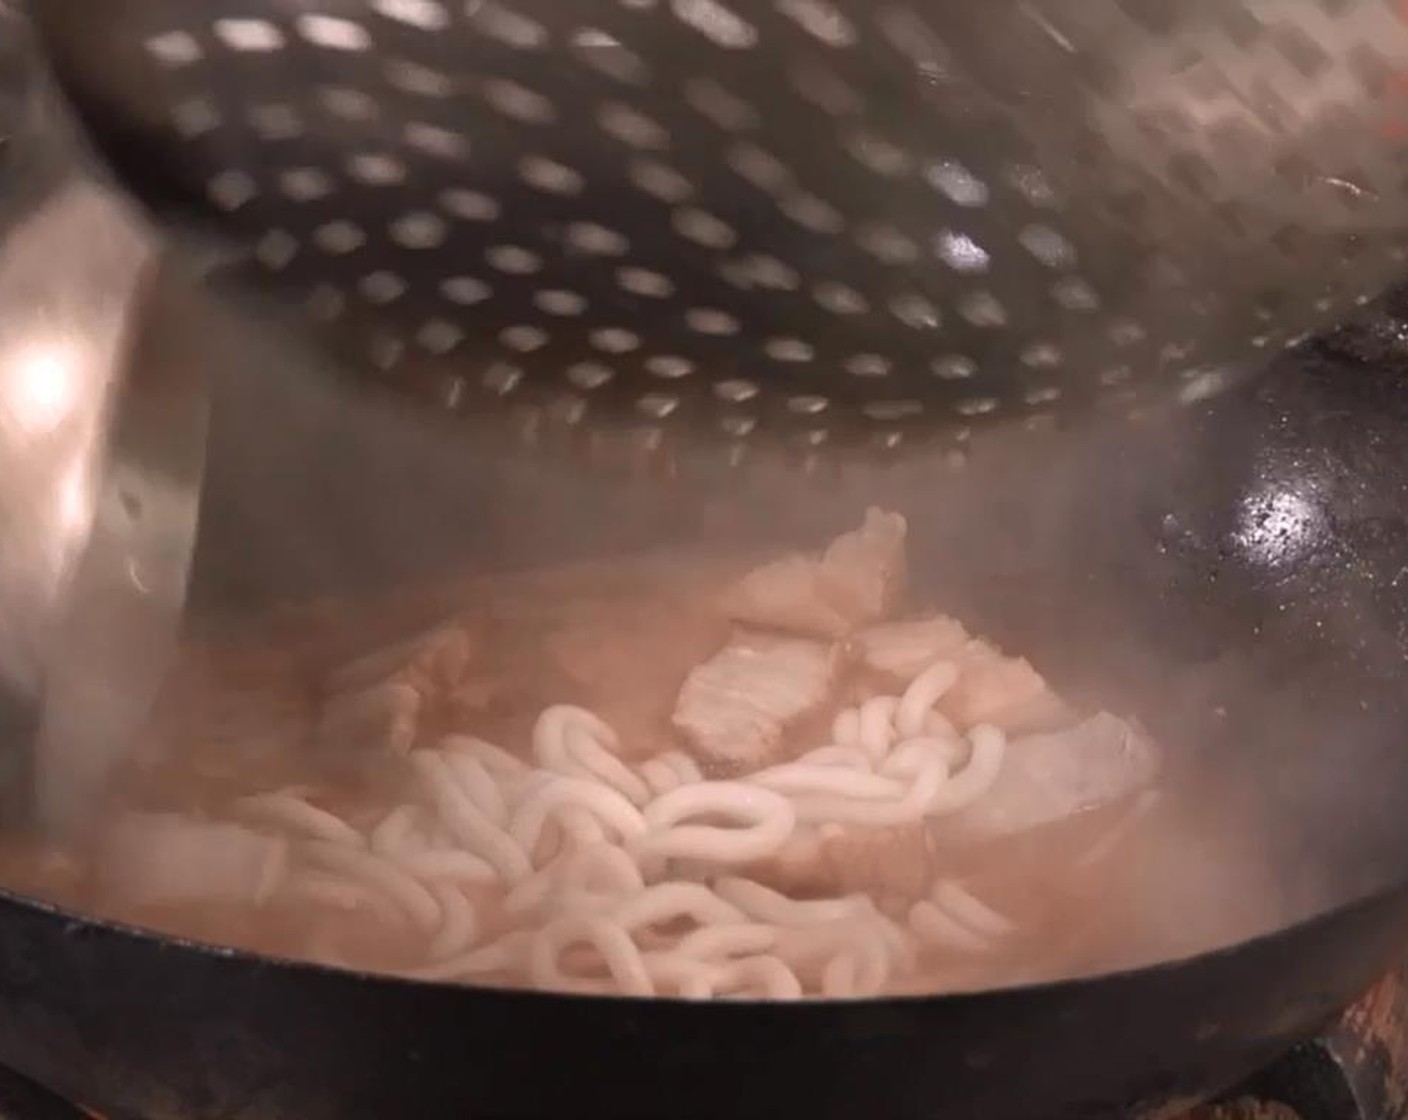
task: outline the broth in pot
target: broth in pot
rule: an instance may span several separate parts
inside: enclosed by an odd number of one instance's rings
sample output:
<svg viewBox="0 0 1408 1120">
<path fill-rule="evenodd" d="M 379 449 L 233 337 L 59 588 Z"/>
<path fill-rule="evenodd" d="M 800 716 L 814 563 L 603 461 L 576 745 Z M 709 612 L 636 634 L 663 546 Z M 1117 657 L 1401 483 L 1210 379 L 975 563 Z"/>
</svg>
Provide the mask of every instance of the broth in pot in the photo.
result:
<svg viewBox="0 0 1408 1120">
<path fill-rule="evenodd" d="M 353 607 L 335 603 L 283 612 L 241 632 L 190 644 L 171 679 L 122 802 L 83 850 L 12 854 L 10 881 L 67 905 L 181 935 L 344 967 L 471 984 L 675 998 L 852 998 L 986 988 L 1095 972 L 1198 952 L 1275 926 L 1282 902 L 1255 859 L 1218 860 L 1254 849 L 1206 799 L 1188 798 L 1139 722 L 1110 711 L 1079 710 L 1054 693 L 1037 667 L 970 632 L 960 619 L 916 601 L 906 586 L 906 519 L 879 509 L 819 550 L 763 560 L 647 555 L 460 582 Z"/>
</svg>

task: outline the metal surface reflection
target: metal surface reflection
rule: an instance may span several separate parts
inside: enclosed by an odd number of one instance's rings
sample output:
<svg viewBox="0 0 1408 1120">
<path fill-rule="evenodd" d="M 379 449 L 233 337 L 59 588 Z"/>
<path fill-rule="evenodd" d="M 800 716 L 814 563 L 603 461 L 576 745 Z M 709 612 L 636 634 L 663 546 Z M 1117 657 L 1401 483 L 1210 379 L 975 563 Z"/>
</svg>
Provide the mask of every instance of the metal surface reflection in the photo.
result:
<svg viewBox="0 0 1408 1120">
<path fill-rule="evenodd" d="M 64 113 L 30 55 L 20 51 L 25 29 L 11 8 L 0 7 L 7 87 L 20 87 L 24 101 L 7 116 L 5 162 L 0 167 L 0 809 L 2 826 L 37 809 L 44 824 L 66 830 L 83 826 L 160 677 L 163 647 L 175 637 L 193 534 L 205 418 L 198 370 L 146 370 L 131 360 L 138 314 L 144 308 L 157 266 L 152 240 L 137 214 L 98 180 Z"/>
<path fill-rule="evenodd" d="M 1234 537 L 1239 549 L 1253 562 L 1265 568 L 1282 568 L 1296 565 L 1314 550 L 1328 529 L 1325 512 L 1312 491 L 1281 485 L 1253 492 L 1243 498 L 1238 509 L 1238 522 Z"/>
</svg>

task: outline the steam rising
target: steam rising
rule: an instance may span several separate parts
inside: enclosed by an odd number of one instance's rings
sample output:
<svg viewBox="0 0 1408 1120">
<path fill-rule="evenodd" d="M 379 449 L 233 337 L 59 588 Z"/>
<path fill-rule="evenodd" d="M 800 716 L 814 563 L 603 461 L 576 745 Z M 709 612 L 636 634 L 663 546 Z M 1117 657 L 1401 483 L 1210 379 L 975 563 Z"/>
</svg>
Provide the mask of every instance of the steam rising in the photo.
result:
<svg viewBox="0 0 1408 1120">
<path fill-rule="evenodd" d="M 962 457 L 936 452 L 893 465 L 822 464 L 818 470 L 714 470 L 684 459 L 674 480 L 586 469 L 559 453 L 536 454 L 374 395 L 348 395 L 306 357 L 307 377 L 277 341 L 249 339 L 250 352 L 226 356 L 192 614 L 196 627 L 241 617 L 276 603 L 375 593 L 437 573 L 515 569 L 659 549 L 699 556 L 748 555 L 833 533 L 873 503 L 904 511 L 911 523 L 914 581 L 921 596 L 953 605 L 973 627 L 1024 653 L 1072 699 L 1137 712 L 1168 749 L 1179 780 L 1200 805 L 1217 864 L 1184 886 L 1233 899 L 1239 870 L 1270 863 L 1285 889 L 1287 913 L 1308 913 L 1404 873 L 1393 843 L 1408 777 L 1388 755 L 1398 718 L 1379 692 L 1354 692 L 1355 673 L 1335 643 L 1375 641 L 1372 625 L 1332 629 L 1301 626 L 1304 603 L 1279 604 L 1284 585 L 1263 581 L 1241 517 L 1257 492 L 1288 516 L 1297 511 L 1255 476 L 1256 451 L 1265 433 L 1254 402 L 1222 403 L 1220 413 L 1185 411 L 1141 426 L 1100 419 L 1076 430 L 1003 430 L 983 437 Z M 1364 766 L 1385 778 L 1366 789 Z"/>
</svg>

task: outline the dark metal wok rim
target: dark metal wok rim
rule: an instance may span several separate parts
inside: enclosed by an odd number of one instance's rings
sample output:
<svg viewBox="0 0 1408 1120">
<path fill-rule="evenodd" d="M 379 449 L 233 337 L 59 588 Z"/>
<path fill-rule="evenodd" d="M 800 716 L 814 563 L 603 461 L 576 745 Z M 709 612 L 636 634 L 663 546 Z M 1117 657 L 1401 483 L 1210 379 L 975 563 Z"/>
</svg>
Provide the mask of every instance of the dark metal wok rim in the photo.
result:
<svg viewBox="0 0 1408 1120">
<path fill-rule="evenodd" d="M 164 949 L 174 948 L 199 957 L 253 966 L 273 966 L 285 972 L 330 976 L 361 984 L 418 989 L 462 990 L 466 993 L 507 995 L 535 1002 L 569 1002 L 617 1007 L 671 1005 L 713 1009 L 715 1015 L 737 1014 L 763 1005 L 785 1015 L 788 1008 L 862 1006 L 882 1010 L 943 1002 L 953 1005 L 999 995 L 1054 999 L 1093 985 L 1152 978 L 1172 973 L 1196 963 L 1215 963 L 1292 936 L 1313 933 L 1336 922 L 1373 909 L 1408 891 L 1408 874 L 1378 888 L 1307 917 L 1247 939 L 1204 952 L 1161 960 L 1152 964 L 1032 983 L 999 985 L 973 990 L 895 995 L 849 1000 L 808 997 L 797 1001 L 733 1000 L 694 1001 L 670 996 L 635 997 L 493 987 L 424 980 L 387 973 L 337 967 L 303 959 L 259 953 L 161 932 L 121 921 L 86 915 L 0 886 L 0 902 L 64 923 L 65 936 L 93 933 L 114 936 Z"/>
</svg>

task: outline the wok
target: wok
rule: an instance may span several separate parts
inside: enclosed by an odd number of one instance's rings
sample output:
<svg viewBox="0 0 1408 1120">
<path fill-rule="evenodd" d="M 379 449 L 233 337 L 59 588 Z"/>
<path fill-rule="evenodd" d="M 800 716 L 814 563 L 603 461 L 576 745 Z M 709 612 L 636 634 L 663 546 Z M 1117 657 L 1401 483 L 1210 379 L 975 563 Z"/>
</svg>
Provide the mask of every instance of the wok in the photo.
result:
<svg viewBox="0 0 1408 1120">
<path fill-rule="evenodd" d="M 858 1115 L 1034 1120 L 1172 1113 L 1229 1085 L 1312 1033 L 1367 987 L 1408 942 L 1408 759 L 1404 686 L 1408 673 L 1408 385 L 1408 299 L 1388 297 L 1361 323 L 1288 352 L 1260 377 L 1223 398 L 1135 425 L 1096 418 L 1047 430 L 993 433 L 967 455 L 807 477 L 788 471 L 727 474 L 685 462 L 669 482 L 564 468 L 560 460 L 509 455 L 488 437 L 332 390 L 314 361 L 265 317 L 210 299 L 170 271 L 147 290 L 129 361 L 142 366 L 204 365 L 217 386 L 191 618 L 242 615 L 287 599 L 376 593 L 450 567 L 492 571 L 663 545 L 719 551 L 814 540 L 870 501 L 908 514 L 916 591 L 1036 662 L 1064 692 L 1133 709 L 1182 765 L 1246 818 L 1285 896 L 1283 928 L 1223 949 L 1105 975 L 982 993 L 791 1005 L 650 1002 L 439 986 L 322 968 L 166 938 L 0 893 L 0 1062 L 116 1120 L 295 1117 L 299 1120 L 384 1120 L 389 1117 Z"/>
<path fill-rule="evenodd" d="M 1393 299 L 1362 324 L 1288 354 L 1245 392 L 1141 428 L 1095 421 L 1080 429 L 1014 435 L 1010 447 L 976 448 L 966 466 L 857 469 L 827 479 L 687 476 L 665 483 L 564 470 L 550 459 L 513 458 L 328 387 L 276 330 L 238 330 L 183 284 L 156 283 L 149 294 L 133 361 L 204 361 L 218 386 L 192 615 L 207 617 L 319 594 L 370 594 L 450 562 L 490 570 L 666 543 L 724 550 L 744 541 L 804 540 L 866 500 L 897 504 L 914 523 L 913 573 L 922 595 L 960 608 L 975 626 L 1029 655 L 1075 696 L 1121 696 L 1177 756 L 1214 764 L 1219 790 L 1237 789 L 1290 901 L 1288 928 L 1215 952 L 1103 976 L 984 993 L 791 1005 L 654 1002 L 436 986 L 263 958 L 88 919 L 9 893 L 0 898 L 0 1062 L 114 1118 L 289 1116 L 309 1120 L 604 1114 L 623 1116 L 852 1115 L 1043 1118 L 1160 1114 L 1226 1087 L 1316 1030 L 1385 970 L 1408 939 L 1408 753 L 1404 749 L 1405 603 L 1395 586 L 1408 566 L 1408 384 Z"/>
</svg>

